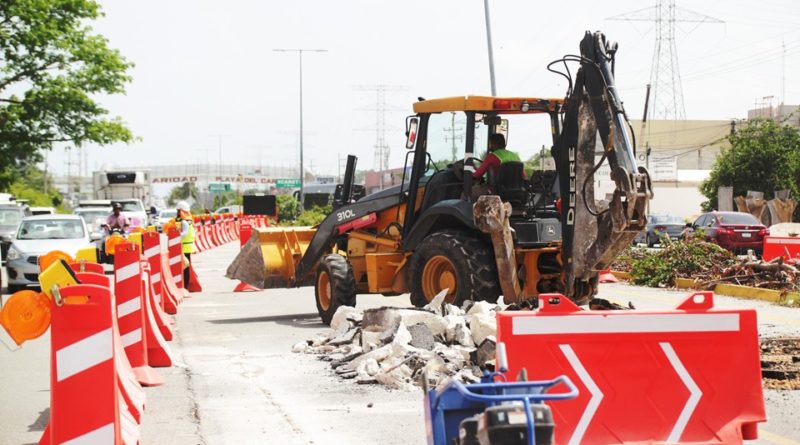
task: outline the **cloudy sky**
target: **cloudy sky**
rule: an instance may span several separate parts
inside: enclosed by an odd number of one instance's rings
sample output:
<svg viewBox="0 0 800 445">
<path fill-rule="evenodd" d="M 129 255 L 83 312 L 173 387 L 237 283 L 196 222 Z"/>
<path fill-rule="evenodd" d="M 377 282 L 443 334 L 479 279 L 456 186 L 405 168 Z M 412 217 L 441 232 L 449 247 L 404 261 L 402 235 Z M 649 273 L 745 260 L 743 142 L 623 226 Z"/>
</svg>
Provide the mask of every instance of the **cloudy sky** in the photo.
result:
<svg viewBox="0 0 800 445">
<path fill-rule="evenodd" d="M 108 164 L 127 165 L 219 162 L 217 134 L 223 134 L 224 162 L 296 165 L 298 157 L 298 55 L 272 51 L 277 48 L 323 48 L 327 53 L 304 55 L 305 158 L 320 175 L 336 173 L 338 155 L 358 154 L 362 169 L 373 166 L 375 94 L 367 89 L 376 84 L 396 86 L 385 96 L 391 112 L 386 115 L 392 166 L 403 165 L 403 122 L 417 96 L 432 97 L 490 93 L 483 2 L 479 0 L 337 0 L 258 1 L 252 0 L 149 0 L 123 1 L 101 0 L 106 16 L 93 26 L 136 65 L 126 95 L 98 98 L 114 114 L 122 117 L 142 140 L 134 144 L 87 148 L 89 170 Z M 724 24 L 677 23 L 676 37 L 687 119 L 739 119 L 764 96 L 774 96 L 773 103 L 800 104 L 800 2 L 792 0 L 710 0 L 678 1 L 678 7 L 723 20 Z M 498 95 L 562 97 L 566 86 L 563 80 L 545 70 L 547 63 L 565 54 L 575 53 L 585 30 L 601 30 L 618 43 L 617 80 L 630 118 L 640 118 L 650 73 L 655 37 L 654 23 L 614 21 L 605 19 L 654 4 L 630 0 L 607 2 L 580 0 L 546 2 L 523 0 L 490 0 Z M 65 150 L 56 150 L 49 158 L 50 170 L 66 171 Z"/>
</svg>

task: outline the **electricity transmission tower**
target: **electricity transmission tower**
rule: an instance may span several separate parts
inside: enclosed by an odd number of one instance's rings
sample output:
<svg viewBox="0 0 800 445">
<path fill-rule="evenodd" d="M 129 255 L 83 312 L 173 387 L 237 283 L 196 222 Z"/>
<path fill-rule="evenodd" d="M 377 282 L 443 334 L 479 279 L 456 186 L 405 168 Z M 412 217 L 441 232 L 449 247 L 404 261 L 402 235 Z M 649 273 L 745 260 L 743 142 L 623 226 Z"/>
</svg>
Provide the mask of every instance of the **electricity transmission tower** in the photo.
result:
<svg viewBox="0 0 800 445">
<path fill-rule="evenodd" d="M 390 148 L 386 141 L 385 133 L 387 128 L 386 121 L 386 116 L 387 112 L 400 110 L 400 108 L 386 103 L 386 92 L 392 92 L 403 91 L 406 87 L 381 84 L 374 85 L 360 85 L 355 88 L 360 91 L 374 92 L 376 97 L 374 108 L 364 110 L 375 112 L 375 126 L 371 129 L 375 131 L 375 139 L 373 160 L 374 164 L 373 167 L 379 174 L 379 184 L 380 190 L 384 190 L 384 173 L 388 168 Z"/>
<path fill-rule="evenodd" d="M 637 21 L 653 22 L 655 26 L 655 43 L 650 76 L 650 83 L 653 88 L 653 93 L 648 114 L 652 119 L 682 120 L 686 118 L 676 44 L 675 28 L 677 23 L 695 23 L 695 28 L 704 23 L 725 23 L 719 19 L 677 7 L 674 0 L 656 0 L 656 5 L 607 18 L 607 20 L 632 22 Z"/>
</svg>

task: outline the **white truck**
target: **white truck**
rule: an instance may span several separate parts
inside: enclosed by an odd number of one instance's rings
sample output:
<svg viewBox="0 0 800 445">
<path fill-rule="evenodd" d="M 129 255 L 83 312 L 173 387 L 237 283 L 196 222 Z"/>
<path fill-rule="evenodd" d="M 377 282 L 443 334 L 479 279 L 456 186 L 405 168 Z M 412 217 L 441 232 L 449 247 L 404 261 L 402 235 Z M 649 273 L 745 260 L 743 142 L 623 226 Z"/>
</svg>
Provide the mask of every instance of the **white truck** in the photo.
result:
<svg viewBox="0 0 800 445">
<path fill-rule="evenodd" d="M 132 220 L 133 225 L 148 225 L 148 215 L 144 207 L 152 204 L 150 170 L 116 169 L 106 169 L 93 172 L 93 187 L 95 199 L 111 200 L 111 204 L 118 203 L 122 206 L 122 212 Z"/>
</svg>

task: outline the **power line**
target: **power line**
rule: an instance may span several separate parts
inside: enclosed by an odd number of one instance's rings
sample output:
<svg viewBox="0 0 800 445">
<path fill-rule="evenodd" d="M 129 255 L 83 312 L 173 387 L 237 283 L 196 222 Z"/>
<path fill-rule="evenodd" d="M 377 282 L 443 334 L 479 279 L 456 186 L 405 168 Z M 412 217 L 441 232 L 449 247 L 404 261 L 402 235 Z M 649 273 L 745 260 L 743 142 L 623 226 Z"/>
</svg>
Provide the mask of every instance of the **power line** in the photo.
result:
<svg viewBox="0 0 800 445">
<path fill-rule="evenodd" d="M 650 104 L 651 108 L 649 114 L 654 119 L 670 119 L 681 120 L 685 119 L 685 112 L 675 35 L 675 25 L 680 22 L 696 24 L 695 27 L 705 23 L 725 23 L 715 18 L 685 9 L 678 9 L 675 4 L 675 0 L 657 0 L 654 6 L 640 9 L 608 18 L 608 20 L 633 22 L 640 21 L 654 22 L 656 29 L 656 38 L 651 69 L 650 82 L 653 87 L 653 98 Z"/>
</svg>

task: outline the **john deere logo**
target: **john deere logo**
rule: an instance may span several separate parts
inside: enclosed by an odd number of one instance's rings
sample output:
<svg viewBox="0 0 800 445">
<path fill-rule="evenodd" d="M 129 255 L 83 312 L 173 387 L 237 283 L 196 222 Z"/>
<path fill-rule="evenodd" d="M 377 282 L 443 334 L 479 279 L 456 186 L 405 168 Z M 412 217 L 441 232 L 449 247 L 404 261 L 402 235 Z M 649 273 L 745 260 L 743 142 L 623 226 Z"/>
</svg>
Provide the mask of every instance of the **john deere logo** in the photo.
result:
<svg viewBox="0 0 800 445">
<path fill-rule="evenodd" d="M 555 229 L 553 226 L 549 225 L 547 225 L 545 231 L 546 229 L 546 234 L 550 236 L 554 236 L 555 234 Z"/>
</svg>

